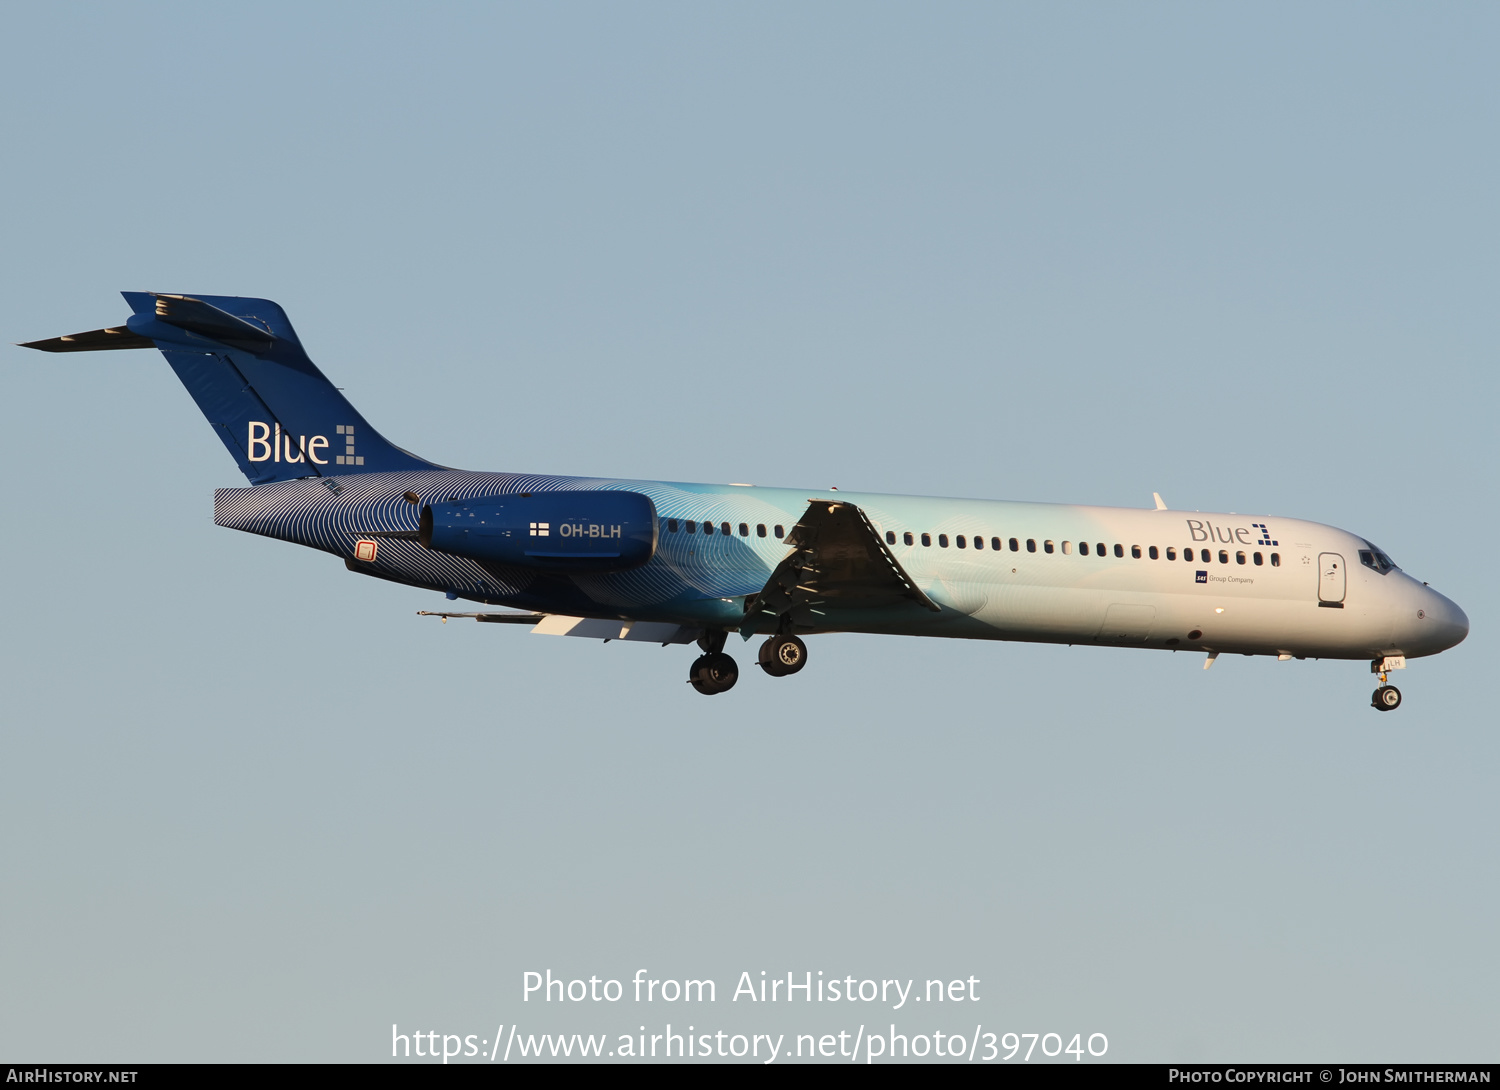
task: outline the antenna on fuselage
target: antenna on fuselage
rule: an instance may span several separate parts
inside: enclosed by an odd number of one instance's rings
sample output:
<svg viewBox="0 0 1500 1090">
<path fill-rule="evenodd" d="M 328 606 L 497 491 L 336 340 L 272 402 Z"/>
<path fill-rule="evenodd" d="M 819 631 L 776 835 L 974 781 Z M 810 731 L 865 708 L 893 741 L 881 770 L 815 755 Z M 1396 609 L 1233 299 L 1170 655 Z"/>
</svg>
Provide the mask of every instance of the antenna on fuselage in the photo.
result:
<svg viewBox="0 0 1500 1090">
<path fill-rule="evenodd" d="M 1158 492 L 1152 492 L 1156 510 L 1168 510 L 1167 506 Z"/>
</svg>

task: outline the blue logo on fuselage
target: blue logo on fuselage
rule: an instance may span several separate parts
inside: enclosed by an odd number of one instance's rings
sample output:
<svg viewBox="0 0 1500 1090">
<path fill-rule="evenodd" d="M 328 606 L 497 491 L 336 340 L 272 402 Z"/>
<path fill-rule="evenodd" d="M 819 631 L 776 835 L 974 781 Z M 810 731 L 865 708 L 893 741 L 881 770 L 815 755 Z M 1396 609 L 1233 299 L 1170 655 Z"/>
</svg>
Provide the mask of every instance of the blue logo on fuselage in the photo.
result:
<svg viewBox="0 0 1500 1090">
<path fill-rule="evenodd" d="M 1259 531 L 1260 539 L 1256 544 L 1267 546 L 1277 546 L 1279 542 L 1271 539 L 1269 530 L 1266 524 L 1251 523 L 1251 527 Z"/>
<path fill-rule="evenodd" d="M 1208 583 L 1208 572 L 1205 570 L 1196 571 L 1195 578 L 1196 583 L 1204 584 Z"/>
</svg>

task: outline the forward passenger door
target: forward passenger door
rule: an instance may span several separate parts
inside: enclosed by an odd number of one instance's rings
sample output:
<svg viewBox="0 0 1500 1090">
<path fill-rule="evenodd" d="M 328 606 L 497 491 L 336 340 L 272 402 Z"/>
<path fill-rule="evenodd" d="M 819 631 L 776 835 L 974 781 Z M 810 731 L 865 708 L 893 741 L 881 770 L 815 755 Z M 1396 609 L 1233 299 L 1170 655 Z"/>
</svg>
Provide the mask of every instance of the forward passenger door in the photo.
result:
<svg viewBox="0 0 1500 1090">
<path fill-rule="evenodd" d="M 1345 565 L 1343 557 L 1337 553 L 1320 553 L 1319 562 L 1319 606 L 1341 607 L 1344 601 L 1346 589 Z"/>
</svg>

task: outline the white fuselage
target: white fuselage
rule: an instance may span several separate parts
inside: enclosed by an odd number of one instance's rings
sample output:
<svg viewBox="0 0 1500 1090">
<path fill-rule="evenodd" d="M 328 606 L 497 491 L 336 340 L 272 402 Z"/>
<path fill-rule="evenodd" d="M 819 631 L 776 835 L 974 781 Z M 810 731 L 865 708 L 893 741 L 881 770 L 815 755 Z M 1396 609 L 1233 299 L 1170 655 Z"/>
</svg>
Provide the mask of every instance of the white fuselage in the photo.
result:
<svg viewBox="0 0 1500 1090">
<path fill-rule="evenodd" d="M 945 613 L 919 619 L 908 631 L 987 638 L 1343 658 L 1431 655 L 1462 641 L 1469 623 L 1458 605 L 1403 572 L 1362 563 L 1361 554 L 1379 554 L 1369 542 L 1331 526 L 1268 516 L 973 501 L 906 500 L 887 514 L 875 495 L 858 498 L 881 533 L 894 532 L 893 554 Z M 923 526 L 908 525 L 910 516 L 921 513 Z"/>
</svg>

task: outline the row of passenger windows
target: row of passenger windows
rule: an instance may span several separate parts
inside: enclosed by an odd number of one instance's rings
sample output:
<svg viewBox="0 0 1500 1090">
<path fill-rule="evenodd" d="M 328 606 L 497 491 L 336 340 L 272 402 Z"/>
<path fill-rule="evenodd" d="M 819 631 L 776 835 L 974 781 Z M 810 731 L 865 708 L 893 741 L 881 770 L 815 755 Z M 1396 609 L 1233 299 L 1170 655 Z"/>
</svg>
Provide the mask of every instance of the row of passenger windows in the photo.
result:
<svg viewBox="0 0 1500 1090">
<path fill-rule="evenodd" d="M 1111 547 L 1104 543 L 1077 542 L 1076 550 L 1081 555 L 1125 557 L 1127 548 L 1118 542 Z M 1181 559 L 1187 562 L 1213 563 L 1212 550 L 1184 548 Z M 1129 549 L 1130 555 L 1137 559 L 1148 557 L 1153 560 L 1161 559 L 1162 553 L 1157 546 L 1132 545 Z M 970 540 L 964 535 L 957 535 L 952 543 L 963 550 L 971 545 L 976 550 L 986 549 L 985 537 L 976 535 Z M 1243 565 L 1251 562 L 1258 567 L 1265 564 L 1265 555 L 1257 551 L 1249 556 L 1243 551 L 1235 551 L 1234 562 Z M 992 537 L 988 539 L 991 551 L 1003 551 L 1008 541 L 999 537 Z M 1042 540 L 1041 551 L 1051 554 L 1057 551 L 1059 545 L 1051 540 Z M 909 531 L 901 535 L 901 542 L 908 546 L 916 545 L 916 537 Z M 1026 538 L 1024 546 L 1026 552 L 1038 552 L 1038 540 Z M 1062 554 L 1073 554 L 1075 546 L 1072 541 L 1061 541 L 1060 546 Z M 1170 561 L 1178 560 L 1177 547 L 1165 547 L 1165 558 Z M 1022 551 L 1021 540 L 1008 538 L 1009 551 L 1016 552 Z M 921 546 L 932 547 L 932 535 L 923 532 L 919 535 Z M 938 547 L 947 548 L 950 544 L 949 535 L 939 533 L 937 540 Z M 1230 553 L 1226 550 L 1218 550 L 1218 563 L 1230 564 Z M 897 533 L 886 530 L 885 539 L 888 546 L 897 544 Z M 1281 566 L 1279 553 L 1270 553 L 1270 562 L 1273 567 Z"/>
<path fill-rule="evenodd" d="M 733 535 L 735 527 L 727 521 L 717 524 L 707 521 L 669 519 L 666 524 L 669 532 Z M 985 550 L 987 540 L 982 536 L 956 535 L 952 543 L 959 549 Z M 1105 543 L 1078 542 L 1076 548 L 1080 555 L 1109 556 L 1112 549 Z M 1213 563 L 1212 550 L 1184 548 L 1181 559 L 1188 562 Z M 1236 551 L 1233 562 L 1242 565 L 1252 562 L 1258 567 L 1265 563 L 1264 555 L 1258 551 L 1249 556 L 1243 551 Z M 1003 552 L 1008 541 L 999 537 L 989 537 L 989 550 Z M 1144 555 L 1153 560 L 1161 559 L 1161 551 L 1153 545 L 1145 548 Z M 1049 539 L 1041 542 L 1041 551 L 1051 554 L 1057 551 L 1057 544 Z M 916 545 L 917 535 L 904 531 L 900 540 L 907 546 Z M 1008 538 L 1009 551 L 1016 552 L 1023 550 L 1020 538 Z M 1033 554 L 1038 551 L 1037 539 L 1025 539 L 1024 550 Z M 784 539 L 784 527 L 778 523 L 770 529 L 775 539 Z M 932 534 L 922 532 L 919 536 L 922 547 L 932 547 Z M 1178 560 L 1178 549 L 1168 546 L 1165 550 L 1165 558 L 1170 561 Z M 767 525 L 757 523 L 754 528 L 756 537 L 767 538 Z M 1074 553 L 1074 542 L 1061 541 L 1061 552 L 1066 555 Z M 949 548 L 950 540 L 948 534 L 938 534 L 937 547 Z M 1117 543 L 1112 546 L 1113 557 L 1125 557 L 1125 546 Z M 738 536 L 751 536 L 750 524 L 738 523 Z M 1226 550 L 1218 550 L 1218 563 L 1230 564 L 1230 553 Z M 1143 558 L 1143 548 L 1132 544 L 1129 555 L 1137 559 Z M 887 545 L 896 545 L 898 539 L 895 531 L 885 531 Z M 1270 562 L 1273 567 L 1281 566 L 1279 553 L 1270 553 Z"/>
<path fill-rule="evenodd" d="M 727 536 L 733 535 L 733 527 L 728 521 L 720 523 L 717 528 L 713 522 L 708 521 L 698 522 L 694 520 L 686 520 L 668 519 L 667 524 L 668 531 L 674 533 L 684 530 L 690 534 L 698 533 L 701 525 L 701 532 L 710 535 L 717 533 Z M 738 534 L 742 537 L 750 537 L 750 525 L 746 523 L 738 523 Z M 755 524 L 755 536 L 762 538 L 767 537 L 767 526 L 763 524 Z M 784 538 L 784 527 L 778 524 L 772 527 L 773 536 L 778 539 Z"/>
</svg>

